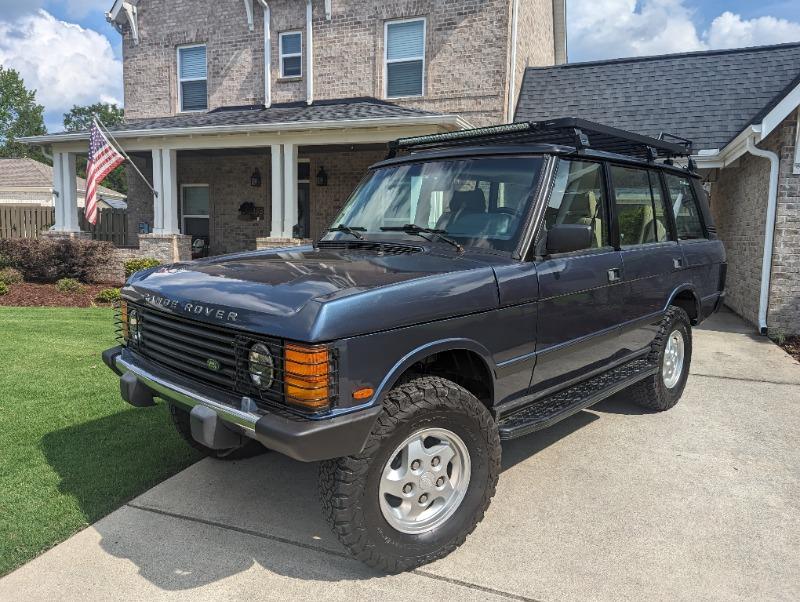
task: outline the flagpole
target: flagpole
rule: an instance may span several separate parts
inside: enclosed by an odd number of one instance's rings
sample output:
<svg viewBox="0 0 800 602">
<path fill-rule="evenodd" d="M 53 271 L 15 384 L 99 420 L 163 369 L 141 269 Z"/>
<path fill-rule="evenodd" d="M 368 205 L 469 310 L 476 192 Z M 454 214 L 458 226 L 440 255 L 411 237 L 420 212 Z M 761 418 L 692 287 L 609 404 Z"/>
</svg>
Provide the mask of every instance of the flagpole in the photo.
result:
<svg viewBox="0 0 800 602">
<path fill-rule="evenodd" d="M 158 193 L 142 173 L 110 132 L 97 115 L 95 115 L 94 120 L 98 127 L 107 134 L 117 149 L 125 158 L 151 190 L 156 198 L 159 196 Z"/>
</svg>

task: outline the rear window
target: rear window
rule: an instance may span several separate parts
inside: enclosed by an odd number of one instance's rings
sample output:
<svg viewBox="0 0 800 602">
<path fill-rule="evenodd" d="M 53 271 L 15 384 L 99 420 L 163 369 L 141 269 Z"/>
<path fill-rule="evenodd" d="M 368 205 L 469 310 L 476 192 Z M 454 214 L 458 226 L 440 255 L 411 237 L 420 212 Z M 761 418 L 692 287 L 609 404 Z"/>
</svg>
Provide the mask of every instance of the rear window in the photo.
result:
<svg viewBox="0 0 800 602">
<path fill-rule="evenodd" d="M 667 241 L 669 237 L 668 223 L 666 217 L 666 211 L 660 183 L 657 174 L 649 170 L 611 165 L 610 169 L 615 200 L 615 206 L 619 229 L 620 241 L 621 246 L 628 246 Z"/>
<path fill-rule="evenodd" d="M 705 238 L 698 202 L 693 186 L 689 178 L 666 173 L 666 181 L 675 218 L 678 238 L 684 240 Z"/>
</svg>

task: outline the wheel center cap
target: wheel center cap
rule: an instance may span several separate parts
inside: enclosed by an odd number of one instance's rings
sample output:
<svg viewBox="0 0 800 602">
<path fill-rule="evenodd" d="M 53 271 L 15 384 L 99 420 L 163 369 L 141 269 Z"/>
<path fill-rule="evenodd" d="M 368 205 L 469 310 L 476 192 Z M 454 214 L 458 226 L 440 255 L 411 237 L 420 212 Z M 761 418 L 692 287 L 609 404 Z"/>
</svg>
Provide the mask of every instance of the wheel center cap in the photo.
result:
<svg viewBox="0 0 800 602">
<path fill-rule="evenodd" d="M 435 481 L 434 475 L 430 472 L 425 472 L 420 478 L 420 486 L 425 490 L 433 488 Z"/>
</svg>

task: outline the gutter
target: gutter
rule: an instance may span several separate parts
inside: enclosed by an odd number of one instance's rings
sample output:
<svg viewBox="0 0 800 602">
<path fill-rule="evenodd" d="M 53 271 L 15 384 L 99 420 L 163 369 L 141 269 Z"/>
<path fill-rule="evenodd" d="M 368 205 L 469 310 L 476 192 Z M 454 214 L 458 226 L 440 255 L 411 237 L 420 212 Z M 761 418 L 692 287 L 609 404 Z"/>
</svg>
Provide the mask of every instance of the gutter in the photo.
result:
<svg viewBox="0 0 800 602">
<path fill-rule="evenodd" d="M 755 156 L 765 158 L 770 161 L 770 168 L 769 191 L 765 229 L 764 251 L 762 260 L 761 281 L 758 316 L 760 333 L 764 335 L 768 334 L 767 321 L 767 315 L 769 298 L 774 240 L 774 233 L 776 218 L 779 167 L 780 163 L 779 156 L 774 152 L 762 149 L 755 145 L 755 135 L 747 138 L 746 151 Z"/>
<path fill-rule="evenodd" d="M 337 130 L 364 127 L 386 127 L 424 125 L 452 126 L 457 129 L 467 129 L 473 126 L 459 116 L 451 114 L 447 115 L 425 115 L 413 117 L 391 117 L 339 120 L 309 121 L 300 121 L 265 124 L 242 124 L 215 126 L 195 126 L 166 128 L 114 131 L 115 138 L 149 138 L 169 136 L 179 136 L 231 134 L 283 133 L 293 131 L 333 129 Z M 89 132 L 63 133 L 62 134 L 22 137 L 15 140 L 27 144 L 46 144 L 83 141 L 89 140 Z"/>
<path fill-rule="evenodd" d="M 312 20 L 313 12 L 311 0 L 306 0 L 306 28 L 307 32 L 306 41 L 306 60 L 307 64 L 306 73 L 306 91 L 307 97 L 306 101 L 308 105 L 313 104 L 314 97 L 313 74 L 313 33 Z"/>
<path fill-rule="evenodd" d="M 514 115 L 514 110 L 516 91 L 516 70 L 517 48 L 518 24 L 519 0 L 514 0 L 512 4 L 512 39 L 511 41 L 512 45 L 511 49 L 509 86 L 506 121 L 512 120 Z"/>
<path fill-rule="evenodd" d="M 264 104 L 265 108 L 270 108 L 271 104 L 271 12 L 269 4 L 266 0 L 257 0 L 263 9 L 264 41 Z"/>
</svg>

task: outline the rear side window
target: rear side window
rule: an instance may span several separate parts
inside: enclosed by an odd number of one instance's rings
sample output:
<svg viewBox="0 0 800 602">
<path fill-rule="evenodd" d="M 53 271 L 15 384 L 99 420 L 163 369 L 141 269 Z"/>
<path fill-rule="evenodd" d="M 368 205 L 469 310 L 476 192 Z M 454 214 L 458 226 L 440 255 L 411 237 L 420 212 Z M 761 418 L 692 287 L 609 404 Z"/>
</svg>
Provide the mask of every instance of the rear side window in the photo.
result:
<svg viewBox="0 0 800 602">
<path fill-rule="evenodd" d="M 675 218 L 678 238 L 682 240 L 705 238 L 697 199 L 690 179 L 666 173 L 665 177 Z"/>
<path fill-rule="evenodd" d="M 560 159 L 553 189 L 545 214 L 545 227 L 549 229 L 556 224 L 586 224 L 592 226 L 593 234 L 592 248 L 608 247 L 608 226 L 605 205 L 604 183 L 602 165 L 594 162 L 575 161 Z"/>
<path fill-rule="evenodd" d="M 657 174 L 647 170 L 611 165 L 610 169 L 615 200 L 615 207 L 619 228 L 621 246 L 627 246 L 666 241 L 669 239 L 668 223 L 666 219 L 666 211 Z"/>
</svg>

